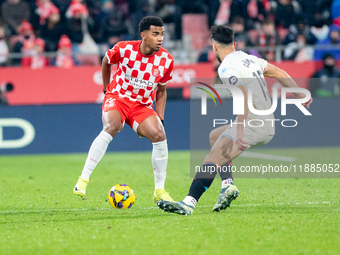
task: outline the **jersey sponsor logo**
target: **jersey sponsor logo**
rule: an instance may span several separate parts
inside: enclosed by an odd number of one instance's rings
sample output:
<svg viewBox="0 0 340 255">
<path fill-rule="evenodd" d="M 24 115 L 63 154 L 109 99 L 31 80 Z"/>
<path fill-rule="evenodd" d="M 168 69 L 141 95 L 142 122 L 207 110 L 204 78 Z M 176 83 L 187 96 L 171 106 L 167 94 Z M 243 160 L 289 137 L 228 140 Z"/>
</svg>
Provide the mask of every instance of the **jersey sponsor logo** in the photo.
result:
<svg viewBox="0 0 340 255">
<path fill-rule="evenodd" d="M 130 75 L 126 74 L 125 73 L 125 78 L 129 80 L 129 84 L 135 87 L 136 88 L 147 89 L 147 87 L 154 87 L 155 83 L 141 79 L 139 79 Z"/>
<path fill-rule="evenodd" d="M 234 85 L 238 82 L 238 78 L 235 76 L 231 76 L 229 79 L 229 83 L 232 85 Z"/>
<path fill-rule="evenodd" d="M 160 73 L 159 69 L 154 69 L 152 70 L 152 74 L 154 77 L 158 77 L 160 74 Z"/>
</svg>

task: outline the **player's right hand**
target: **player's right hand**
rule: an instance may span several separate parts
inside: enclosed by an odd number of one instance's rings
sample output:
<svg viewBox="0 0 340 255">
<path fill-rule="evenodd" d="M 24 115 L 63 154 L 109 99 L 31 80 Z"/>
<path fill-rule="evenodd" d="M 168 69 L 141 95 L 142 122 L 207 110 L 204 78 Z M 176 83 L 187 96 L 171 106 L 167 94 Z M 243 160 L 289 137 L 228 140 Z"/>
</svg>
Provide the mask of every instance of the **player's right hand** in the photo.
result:
<svg viewBox="0 0 340 255">
<path fill-rule="evenodd" d="M 249 148 L 250 146 L 249 144 L 244 141 L 242 137 L 237 137 L 236 140 L 235 144 L 236 144 L 238 150 L 245 150 Z"/>
<path fill-rule="evenodd" d="M 309 101 L 305 103 L 301 104 L 307 108 L 310 108 L 311 103 L 313 102 L 313 98 L 311 97 Z"/>
</svg>

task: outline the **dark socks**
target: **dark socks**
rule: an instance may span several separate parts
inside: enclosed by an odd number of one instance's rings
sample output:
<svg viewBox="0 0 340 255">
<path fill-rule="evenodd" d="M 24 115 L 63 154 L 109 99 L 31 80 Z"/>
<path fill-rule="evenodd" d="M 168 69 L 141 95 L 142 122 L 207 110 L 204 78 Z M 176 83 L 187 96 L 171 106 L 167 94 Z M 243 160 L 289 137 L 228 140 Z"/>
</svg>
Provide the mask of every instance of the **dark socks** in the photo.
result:
<svg viewBox="0 0 340 255">
<path fill-rule="evenodd" d="M 197 172 L 193 181 L 192 182 L 188 195 L 194 198 L 195 198 L 197 202 L 199 199 L 205 191 L 209 188 L 213 181 L 215 177 L 217 172 L 216 165 L 212 163 L 204 163 L 201 167 L 199 172 Z"/>
<path fill-rule="evenodd" d="M 230 162 L 226 164 L 221 167 L 220 171 L 218 171 L 220 176 L 222 180 L 223 181 L 228 180 L 226 181 L 231 182 L 233 181 L 232 172 L 232 161 L 230 161 Z"/>
</svg>

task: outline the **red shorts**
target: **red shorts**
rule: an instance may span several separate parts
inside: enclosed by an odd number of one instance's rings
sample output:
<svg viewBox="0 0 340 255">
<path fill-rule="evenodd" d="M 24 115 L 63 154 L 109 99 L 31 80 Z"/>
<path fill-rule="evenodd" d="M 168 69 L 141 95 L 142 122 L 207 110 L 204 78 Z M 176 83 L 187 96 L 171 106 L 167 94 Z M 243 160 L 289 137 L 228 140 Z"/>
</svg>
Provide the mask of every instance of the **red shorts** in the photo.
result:
<svg viewBox="0 0 340 255">
<path fill-rule="evenodd" d="M 124 126 L 125 121 L 137 134 L 137 129 L 140 123 L 147 118 L 154 115 L 157 116 L 159 115 L 153 109 L 152 105 L 147 105 L 121 98 L 117 95 L 110 93 L 106 93 L 103 102 L 102 108 L 103 112 L 107 112 L 111 110 L 117 110 L 121 116 L 121 120 Z"/>
</svg>

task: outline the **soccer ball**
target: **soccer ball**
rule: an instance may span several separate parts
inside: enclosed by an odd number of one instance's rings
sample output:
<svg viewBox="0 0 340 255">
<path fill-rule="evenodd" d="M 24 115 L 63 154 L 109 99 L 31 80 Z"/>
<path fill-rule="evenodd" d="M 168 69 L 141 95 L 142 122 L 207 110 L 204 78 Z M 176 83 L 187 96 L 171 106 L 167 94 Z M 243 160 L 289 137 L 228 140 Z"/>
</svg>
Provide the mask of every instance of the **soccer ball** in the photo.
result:
<svg viewBox="0 0 340 255">
<path fill-rule="evenodd" d="M 127 209 L 131 207 L 134 204 L 135 200 L 135 195 L 132 189 L 128 185 L 124 184 L 117 184 L 110 189 L 108 196 L 109 201 L 112 207 L 116 209 Z"/>
</svg>

